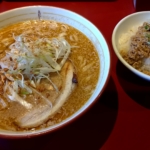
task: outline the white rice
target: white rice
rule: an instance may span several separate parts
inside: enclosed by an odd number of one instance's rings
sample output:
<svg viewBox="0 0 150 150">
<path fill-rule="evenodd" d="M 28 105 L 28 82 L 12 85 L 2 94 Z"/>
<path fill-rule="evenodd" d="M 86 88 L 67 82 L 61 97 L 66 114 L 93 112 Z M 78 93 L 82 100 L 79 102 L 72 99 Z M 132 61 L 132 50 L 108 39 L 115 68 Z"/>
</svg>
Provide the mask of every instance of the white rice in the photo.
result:
<svg viewBox="0 0 150 150">
<path fill-rule="evenodd" d="M 125 51 L 128 51 L 129 49 L 130 42 L 131 36 L 135 35 L 136 31 L 137 33 L 138 27 L 139 26 L 134 26 L 127 31 L 127 32 L 122 34 L 118 41 L 118 45 L 119 51 L 123 51 L 121 50 Z"/>
</svg>

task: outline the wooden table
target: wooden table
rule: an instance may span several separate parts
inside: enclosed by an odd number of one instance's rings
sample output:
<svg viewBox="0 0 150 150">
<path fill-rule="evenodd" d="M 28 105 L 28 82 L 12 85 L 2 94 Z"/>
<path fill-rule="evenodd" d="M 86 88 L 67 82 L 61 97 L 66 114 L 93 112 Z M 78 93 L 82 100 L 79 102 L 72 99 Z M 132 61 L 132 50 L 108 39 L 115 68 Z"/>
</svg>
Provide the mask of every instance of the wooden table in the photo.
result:
<svg viewBox="0 0 150 150">
<path fill-rule="evenodd" d="M 133 0 L 105 0 L 97 2 L 43 2 L 39 2 L 20 2 L 2 1 L 0 4 L 0 12 L 19 7 L 33 5 L 42 5 L 55 6 L 65 8 L 73 11 L 83 16 L 89 20 L 97 26 L 104 36 L 110 48 L 111 58 L 111 73 L 109 81 L 106 88 L 104 92 L 97 103 L 85 114 L 77 120 L 56 132 L 35 138 L 26 139 L 8 140 L 4 139 L 0 139 L 0 150 L 61 150 L 130 150 L 150 150 L 150 92 L 149 82 L 139 78 L 122 65 L 122 64 L 117 58 L 114 52 L 112 47 L 111 40 L 112 32 L 114 28 L 118 21 L 127 15 L 135 12 L 135 9 L 133 5 Z"/>
</svg>

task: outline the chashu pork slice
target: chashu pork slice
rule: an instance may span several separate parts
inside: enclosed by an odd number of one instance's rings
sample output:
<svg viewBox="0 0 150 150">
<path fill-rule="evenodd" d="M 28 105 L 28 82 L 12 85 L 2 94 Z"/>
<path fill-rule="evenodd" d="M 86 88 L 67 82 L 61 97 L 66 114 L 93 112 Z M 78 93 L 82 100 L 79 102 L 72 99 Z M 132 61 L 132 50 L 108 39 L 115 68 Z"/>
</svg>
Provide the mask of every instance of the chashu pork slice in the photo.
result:
<svg viewBox="0 0 150 150">
<path fill-rule="evenodd" d="M 65 63 L 60 74 L 62 77 L 62 81 L 63 81 L 61 85 L 61 89 L 58 96 L 56 96 L 56 98 L 53 102 L 52 106 L 48 105 L 48 104 L 35 107 L 34 107 L 30 110 L 26 112 L 26 113 L 19 117 L 15 120 L 15 123 L 22 128 L 29 128 L 36 127 L 40 125 L 46 121 L 52 116 L 60 109 L 67 99 L 69 95 L 70 95 L 76 84 L 77 83 L 72 82 L 74 75 L 74 71 L 75 71 L 73 66 L 71 62 L 70 63 L 69 61 Z"/>
</svg>

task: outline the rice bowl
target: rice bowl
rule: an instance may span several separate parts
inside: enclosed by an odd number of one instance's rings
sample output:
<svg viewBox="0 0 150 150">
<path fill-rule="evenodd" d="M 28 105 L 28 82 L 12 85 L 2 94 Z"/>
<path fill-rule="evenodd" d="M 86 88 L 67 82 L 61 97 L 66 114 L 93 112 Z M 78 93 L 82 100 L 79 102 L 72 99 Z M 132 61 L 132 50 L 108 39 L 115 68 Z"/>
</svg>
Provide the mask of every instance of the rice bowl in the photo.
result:
<svg viewBox="0 0 150 150">
<path fill-rule="evenodd" d="M 113 31 L 112 38 L 112 43 L 115 53 L 121 62 L 130 70 L 137 75 L 145 79 L 150 80 L 150 76 L 147 74 L 140 71 L 127 62 L 121 53 L 121 49 L 124 50 L 124 53 L 129 53 L 129 51 L 131 44 L 134 45 L 131 42 L 131 40 L 135 35 L 137 32 L 139 27 L 143 25 L 144 22 L 150 22 L 150 18 L 149 17 L 150 11 L 145 11 L 143 12 L 139 12 L 131 14 L 127 16 L 118 22 L 118 23 L 115 27 Z M 141 59 L 144 64 L 142 67 L 145 69 L 149 70 L 149 58 L 145 59 Z"/>
</svg>

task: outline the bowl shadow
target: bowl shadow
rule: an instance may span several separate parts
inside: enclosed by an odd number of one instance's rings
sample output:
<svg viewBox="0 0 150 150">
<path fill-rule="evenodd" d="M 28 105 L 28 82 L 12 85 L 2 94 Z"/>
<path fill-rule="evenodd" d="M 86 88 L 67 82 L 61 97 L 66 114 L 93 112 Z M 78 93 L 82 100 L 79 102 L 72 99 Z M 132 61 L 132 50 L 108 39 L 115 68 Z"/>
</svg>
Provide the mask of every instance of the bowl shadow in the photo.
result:
<svg viewBox="0 0 150 150">
<path fill-rule="evenodd" d="M 83 115 L 75 121 L 61 129 L 58 130 L 50 134 L 45 135 L 34 138 L 28 139 L 0 139 L 0 150 L 25 150 L 29 149 L 48 150 L 50 149 L 55 150 L 59 150 L 63 149 L 68 150 L 75 150 L 80 149 L 85 150 L 83 149 L 90 150 L 97 150 L 101 148 L 108 138 L 114 126 L 117 117 L 118 111 L 118 97 L 115 86 L 114 82 L 111 77 L 106 87 L 99 100 L 94 104 L 90 110 L 89 110 Z"/>
<path fill-rule="evenodd" d="M 150 91 L 149 93 L 150 87 L 150 82 L 146 80 L 141 78 L 132 72 L 128 69 L 118 60 L 116 69 L 116 73 L 119 81 L 122 87 L 128 96 L 130 97 L 136 102 L 146 108 L 150 109 Z"/>
</svg>

